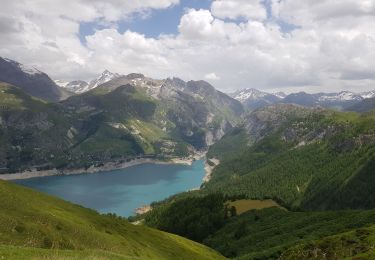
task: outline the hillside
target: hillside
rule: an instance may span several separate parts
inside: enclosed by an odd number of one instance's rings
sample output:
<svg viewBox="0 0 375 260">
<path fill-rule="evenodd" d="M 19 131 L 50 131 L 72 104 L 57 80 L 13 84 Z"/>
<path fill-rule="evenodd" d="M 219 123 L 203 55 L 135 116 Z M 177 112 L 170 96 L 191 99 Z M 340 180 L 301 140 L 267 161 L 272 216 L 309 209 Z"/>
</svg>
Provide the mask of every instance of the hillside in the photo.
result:
<svg viewBox="0 0 375 260">
<path fill-rule="evenodd" d="M 179 194 L 160 202 L 153 204 L 154 210 L 139 218 L 144 218 L 147 225 L 203 242 L 228 257 L 242 259 L 276 259 L 281 256 L 285 259 L 301 259 L 302 255 L 314 256 L 314 248 L 320 249 L 317 254 L 339 254 L 342 258 L 358 256 L 373 256 L 372 243 L 374 235 L 375 180 L 373 172 L 375 159 L 375 113 L 360 114 L 349 112 L 339 112 L 323 109 L 281 104 L 256 110 L 244 116 L 243 122 L 225 135 L 222 139 L 210 147 L 207 157 L 219 159 L 221 163 L 214 168 L 211 180 L 203 185 L 201 190 Z M 268 209 L 244 212 L 239 208 L 234 210 L 231 205 L 237 205 L 245 200 L 250 204 L 256 205 L 261 200 L 269 201 L 270 199 L 287 209 Z M 209 209 L 210 214 L 204 213 Z"/>
<path fill-rule="evenodd" d="M 375 198 L 372 188 L 375 184 L 373 173 L 375 158 L 375 119 L 374 114 L 361 115 L 354 113 L 335 112 L 322 109 L 311 109 L 288 105 L 280 105 L 255 111 L 247 116 L 241 129 L 233 132 L 225 137 L 210 149 L 209 156 L 221 159 L 220 165 L 215 168 L 212 179 L 205 187 L 207 192 L 220 191 L 230 196 L 243 195 L 253 199 L 274 198 L 290 208 L 300 208 L 314 210 L 355 208 L 360 209 L 366 209 L 375 207 Z M 225 158 L 220 156 L 222 148 L 220 143 L 229 140 L 238 140 L 243 139 L 243 132 L 247 133 L 248 142 L 233 148 L 232 156 Z M 243 151 L 238 154 L 236 150 Z"/>
<path fill-rule="evenodd" d="M 4 59 L 0 57 L 0 81 L 8 83 L 17 86 L 27 93 L 31 95 L 47 101 L 54 102 L 64 99 L 73 94 L 57 86 L 53 80 L 46 74 L 40 71 L 33 67 L 25 65 L 9 59 Z"/>
<path fill-rule="evenodd" d="M 220 252 L 227 257 L 238 259 L 280 259 L 306 259 L 300 250 L 302 247 L 304 251 L 310 253 L 310 256 L 313 260 L 313 245 L 319 245 L 321 258 L 325 252 L 329 255 L 328 259 L 334 259 L 334 253 L 340 256 L 339 259 L 364 255 L 374 257 L 375 253 L 371 248 L 373 240 L 375 236 L 375 211 L 347 211 L 325 212 L 288 212 L 275 208 L 261 210 L 248 212 L 229 220 L 226 225 L 221 228 L 214 234 L 204 240 L 204 243 Z M 325 242 L 327 237 L 333 236 L 342 237 L 335 246 Z M 346 237 L 340 234 L 350 232 Z"/>
<path fill-rule="evenodd" d="M 363 112 L 368 112 L 375 109 L 375 98 L 367 98 L 369 99 L 364 99 L 364 100 L 354 105 L 347 108 L 348 111 Z"/>
<path fill-rule="evenodd" d="M 0 205 L 0 258 L 40 258 L 44 257 L 63 258 L 69 257 L 78 258 L 125 259 L 222 259 L 222 257 L 207 247 L 180 237 L 141 226 L 134 226 L 123 219 L 112 215 L 101 215 L 96 212 L 29 189 L 18 186 L 4 181 L 0 181 L 0 194 L 1 198 Z"/>
<path fill-rule="evenodd" d="M 154 204 L 154 209 L 144 216 L 145 224 L 168 232 L 175 233 L 205 244 L 218 251 L 227 257 L 237 259 L 278 259 L 282 256 L 286 259 L 304 259 L 301 250 L 312 255 L 315 244 L 320 250 L 320 254 L 329 253 L 338 253 L 342 258 L 362 255 L 375 256 L 375 252 L 372 248 L 372 240 L 375 235 L 375 210 L 359 211 L 350 210 L 307 212 L 294 212 L 276 207 L 276 203 L 269 200 L 263 201 L 246 201 L 252 204 L 245 212 L 241 212 L 241 206 L 234 210 L 229 205 L 237 205 L 244 201 L 229 197 L 225 198 L 218 193 L 214 194 L 204 195 L 200 192 L 191 192 L 174 196 L 160 204 Z M 321 243 L 331 236 L 340 236 L 346 232 L 349 236 L 343 236 L 341 245 L 337 243 Z M 342 250 L 344 246 L 347 250 Z"/>
</svg>

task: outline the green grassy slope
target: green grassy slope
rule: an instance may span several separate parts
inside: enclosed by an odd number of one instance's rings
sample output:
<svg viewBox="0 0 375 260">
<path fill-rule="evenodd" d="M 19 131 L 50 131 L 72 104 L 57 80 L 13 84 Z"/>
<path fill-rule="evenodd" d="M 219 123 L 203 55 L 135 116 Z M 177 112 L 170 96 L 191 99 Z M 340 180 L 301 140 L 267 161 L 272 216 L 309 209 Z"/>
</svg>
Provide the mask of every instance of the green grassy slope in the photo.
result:
<svg viewBox="0 0 375 260">
<path fill-rule="evenodd" d="M 212 250 L 202 245 L 174 235 L 140 226 L 135 226 L 117 217 L 101 215 L 92 210 L 81 207 L 41 193 L 6 182 L 0 180 L 0 256 L 17 258 L 42 257 L 52 258 L 59 257 L 63 258 L 70 257 L 79 258 L 83 257 L 90 258 L 94 256 L 100 259 L 124 259 L 128 258 L 151 259 L 221 259 L 222 257 Z"/>
</svg>

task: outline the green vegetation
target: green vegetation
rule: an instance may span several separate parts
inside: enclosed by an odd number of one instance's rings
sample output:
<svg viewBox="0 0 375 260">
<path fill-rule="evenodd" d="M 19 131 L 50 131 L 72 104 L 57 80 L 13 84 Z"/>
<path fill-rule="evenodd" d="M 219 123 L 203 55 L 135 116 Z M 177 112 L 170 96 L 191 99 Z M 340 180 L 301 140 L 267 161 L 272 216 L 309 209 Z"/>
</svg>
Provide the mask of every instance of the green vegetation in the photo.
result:
<svg viewBox="0 0 375 260">
<path fill-rule="evenodd" d="M 220 255 L 201 245 L 178 236 L 162 232 L 145 227 L 132 225 L 125 220 L 114 215 L 101 215 L 96 212 L 26 188 L 2 181 L 0 181 L 0 232 L 0 257 L 27 258 L 40 258 L 44 257 L 51 258 L 59 257 L 88 258 L 94 257 L 102 259 L 124 259 L 128 258 L 151 259 L 221 259 Z"/>
<path fill-rule="evenodd" d="M 375 225 L 367 228 L 360 228 L 353 231 L 347 232 L 332 236 L 325 237 L 321 239 L 293 247 L 287 250 L 281 255 L 280 259 L 318 259 L 322 258 L 331 259 L 373 259 L 375 256 L 374 244 L 375 240 Z"/>
<path fill-rule="evenodd" d="M 211 236 L 204 240 L 204 243 L 221 252 L 224 256 L 241 259 L 277 259 L 291 248 L 297 245 L 313 243 L 318 240 L 324 239 L 325 237 L 370 226 L 375 226 L 375 211 L 361 211 L 307 212 L 288 212 L 284 210 L 275 208 L 260 210 L 253 210 L 229 219 L 225 226 Z M 358 253 L 367 252 L 366 248 L 357 247 Z M 371 229 L 373 237 L 375 234 L 375 230 Z"/>
<path fill-rule="evenodd" d="M 227 149 L 236 156 L 223 156 L 221 162 L 214 170 L 212 180 L 205 185 L 204 192 L 208 193 L 221 191 L 228 196 L 244 196 L 250 199 L 264 199 L 271 198 L 287 208 L 316 210 L 353 208 L 358 209 L 367 209 L 375 207 L 375 197 L 373 191 L 375 181 L 373 173 L 375 158 L 375 117 L 369 114 L 361 116 L 355 113 L 344 113 L 327 111 L 327 113 L 300 119 L 289 119 L 275 130 L 256 143 L 245 148 L 239 145 L 238 152 L 232 151 L 234 146 Z M 210 149 L 209 155 L 213 157 L 225 149 L 227 141 L 236 136 L 230 133 Z M 294 135 L 285 141 L 285 136 L 290 135 Z"/>
<path fill-rule="evenodd" d="M 217 203 L 218 226 L 211 226 L 209 233 L 203 228 L 193 230 L 197 233 L 206 235 L 194 238 L 217 250 L 227 257 L 242 259 L 306 259 L 328 255 L 328 259 L 359 257 L 366 259 L 375 257 L 373 248 L 375 233 L 375 211 L 369 209 L 375 208 L 374 178 L 375 160 L 375 117 L 373 113 L 363 114 L 338 112 L 319 109 L 309 109 L 291 106 L 276 107 L 253 112 L 245 118 L 244 124 L 232 130 L 210 148 L 207 157 L 220 159 L 220 164 L 214 168 L 212 179 L 199 191 L 180 194 L 159 203 L 154 203 L 154 210 L 139 218 L 145 218 L 145 224 L 187 236 L 193 236 L 188 232 L 183 230 L 178 226 L 180 218 L 184 226 L 195 226 L 206 222 L 205 211 L 212 195 L 224 197 L 222 206 Z M 273 207 L 281 204 L 281 208 Z"/>
<path fill-rule="evenodd" d="M 252 210 L 257 210 L 274 207 L 280 207 L 275 201 L 271 200 L 251 200 L 241 199 L 243 200 L 238 200 L 229 202 L 227 205 L 228 208 L 235 207 L 236 211 L 236 214 L 239 215 L 245 212 Z"/>
<path fill-rule="evenodd" d="M 216 158 L 222 160 L 232 158 L 237 156 L 244 152 L 248 148 L 250 140 L 246 133 L 245 129 L 238 127 L 232 130 L 225 135 L 219 142 L 212 146 L 210 148 L 207 154 L 207 158 Z"/>
<path fill-rule="evenodd" d="M 302 250 L 297 246 L 311 245 L 330 236 L 342 233 L 355 231 L 359 229 L 375 226 L 375 210 L 357 211 L 352 210 L 340 211 L 305 212 L 291 212 L 279 207 L 274 201 L 261 201 L 235 200 L 228 203 L 226 198 L 219 194 L 211 194 L 206 196 L 193 192 L 175 196 L 158 205 L 154 205 L 155 209 L 144 216 L 146 224 L 163 230 L 182 235 L 203 243 L 222 253 L 226 257 L 242 259 L 277 259 L 281 256 L 294 255 Z M 367 253 L 370 243 L 365 247 L 356 247 L 356 254 Z M 247 210 L 251 207 L 266 207 L 260 210 Z M 336 250 L 332 243 L 332 247 L 326 246 L 324 250 Z M 375 228 L 370 233 L 375 237 Z M 231 206 L 238 207 L 238 210 L 233 210 Z"/>
<path fill-rule="evenodd" d="M 146 216 L 145 220 L 148 225 L 155 227 L 161 230 L 177 234 L 191 239 L 200 242 L 209 235 L 216 231 L 224 224 L 224 220 L 227 213 L 224 204 L 224 197 L 219 194 L 212 194 L 204 197 L 193 197 L 184 199 L 180 199 L 172 203 L 158 207 L 152 211 Z"/>
<path fill-rule="evenodd" d="M 30 96 L 26 94 L 21 90 L 17 88 L 15 88 L 11 85 L 7 83 L 0 82 L 0 89 L 1 111 L 21 110 L 28 109 L 32 109 L 36 111 L 40 111 L 46 103 L 45 101 Z"/>
</svg>

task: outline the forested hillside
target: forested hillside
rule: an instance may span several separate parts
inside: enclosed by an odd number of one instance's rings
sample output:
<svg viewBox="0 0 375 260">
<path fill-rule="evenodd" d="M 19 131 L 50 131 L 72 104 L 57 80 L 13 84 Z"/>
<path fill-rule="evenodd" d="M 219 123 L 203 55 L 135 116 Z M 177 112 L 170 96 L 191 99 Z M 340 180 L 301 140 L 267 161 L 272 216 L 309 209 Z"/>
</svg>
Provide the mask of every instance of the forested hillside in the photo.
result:
<svg viewBox="0 0 375 260">
<path fill-rule="evenodd" d="M 205 185 L 205 192 L 220 191 L 227 195 L 244 195 L 249 198 L 275 198 L 288 208 L 316 210 L 354 208 L 358 209 L 373 208 L 375 204 L 375 195 L 372 188 L 375 184 L 375 178 L 373 174 L 375 159 L 375 114 L 371 113 L 362 115 L 354 113 L 345 113 L 326 110 L 292 107 L 292 109 L 276 106 L 257 111 L 247 117 L 243 127 L 231 132 L 211 148 L 208 156 L 221 158 L 221 164 L 215 168 L 211 181 Z M 240 143 L 246 131 L 248 142 L 243 142 L 229 151 L 230 146 L 221 145 L 229 140 Z M 221 156 L 225 146 L 225 153 L 232 153 L 236 156 Z"/>
<path fill-rule="evenodd" d="M 243 122 L 233 129 L 209 149 L 206 157 L 220 159 L 220 164 L 214 168 L 211 180 L 203 185 L 201 190 L 180 194 L 158 203 L 153 203 L 154 210 L 137 219 L 144 218 L 146 224 L 202 242 L 221 252 L 227 257 L 243 259 L 300 259 L 326 255 L 334 259 L 358 256 L 373 257 L 374 221 L 375 194 L 373 188 L 375 184 L 375 113 L 360 114 L 351 112 L 338 112 L 317 108 L 308 108 L 291 105 L 278 105 L 259 109 L 245 116 Z M 246 201 L 257 200 L 271 199 L 283 207 L 258 210 L 248 207 L 243 214 L 237 214 L 238 209 L 230 205 L 239 205 L 238 200 Z"/>
</svg>

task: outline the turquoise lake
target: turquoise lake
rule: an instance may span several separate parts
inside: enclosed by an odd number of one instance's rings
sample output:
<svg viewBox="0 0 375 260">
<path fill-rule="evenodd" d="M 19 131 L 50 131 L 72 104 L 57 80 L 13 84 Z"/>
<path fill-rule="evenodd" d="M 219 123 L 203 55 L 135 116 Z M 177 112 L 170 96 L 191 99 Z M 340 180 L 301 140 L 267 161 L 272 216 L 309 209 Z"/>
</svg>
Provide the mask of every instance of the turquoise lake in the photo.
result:
<svg viewBox="0 0 375 260">
<path fill-rule="evenodd" d="M 162 200 L 174 194 L 196 188 L 200 187 L 203 178 L 205 174 L 203 160 L 194 161 L 191 166 L 178 164 L 155 164 L 147 163 L 119 170 L 89 174 L 59 176 L 41 177 L 14 181 L 15 183 L 29 187 L 58 197 L 71 202 L 90 208 L 95 209 L 102 213 L 112 212 L 125 217 L 135 214 L 134 210 L 140 206 L 147 205 L 154 201 Z"/>
</svg>

